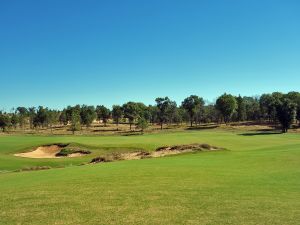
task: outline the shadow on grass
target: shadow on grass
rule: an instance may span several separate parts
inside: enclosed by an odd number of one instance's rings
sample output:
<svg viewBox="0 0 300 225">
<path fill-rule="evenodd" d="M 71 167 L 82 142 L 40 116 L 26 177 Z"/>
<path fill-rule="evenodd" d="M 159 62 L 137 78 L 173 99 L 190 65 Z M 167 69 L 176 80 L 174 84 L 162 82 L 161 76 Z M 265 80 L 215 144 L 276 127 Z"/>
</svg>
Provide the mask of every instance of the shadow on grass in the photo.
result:
<svg viewBox="0 0 300 225">
<path fill-rule="evenodd" d="M 212 125 L 214 126 L 207 126 L 195 127 L 191 127 L 185 129 L 187 130 L 203 130 L 210 129 L 214 129 L 218 127 L 217 125 Z"/>
<path fill-rule="evenodd" d="M 282 132 L 278 131 L 274 131 L 272 132 L 262 132 L 252 133 L 254 132 L 250 133 L 245 133 L 239 134 L 237 135 L 246 136 L 252 136 L 267 135 L 271 135 L 282 134 Z"/>
</svg>

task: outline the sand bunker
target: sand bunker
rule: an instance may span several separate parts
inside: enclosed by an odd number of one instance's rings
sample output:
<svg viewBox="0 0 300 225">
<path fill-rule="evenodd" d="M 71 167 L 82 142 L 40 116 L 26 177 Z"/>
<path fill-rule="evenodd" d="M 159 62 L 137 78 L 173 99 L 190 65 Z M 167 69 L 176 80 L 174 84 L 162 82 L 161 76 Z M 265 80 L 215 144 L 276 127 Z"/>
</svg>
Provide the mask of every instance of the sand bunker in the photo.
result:
<svg viewBox="0 0 300 225">
<path fill-rule="evenodd" d="M 85 155 L 85 154 L 77 152 L 63 156 L 57 156 L 58 153 L 61 153 L 59 152 L 67 146 L 59 145 L 48 145 L 46 146 L 41 146 L 32 151 L 28 152 L 14 154 L 14 156 L 30 158 L 55 158 L 74 157 L 79 157 Z"/>
<path fill-rule="evenodd" d="M 188 145 L 166 146 L 157 148 L 154 152 L 139 151 L 123 153 L 112 153 L 108 155 L 104 156 L 97 157 L 93 159 L 92 159 L 91 163 L 99 163 L 116 161 L 121 160 L 135 160 L 149 158 L 155 158 L 162 157 L 170 155 L 175 155 L 192 152 L 205 151 L 212 151 L 223 150 L 225 149 L 209 145 L 207 144 L 192 144 Z"/>
</svg>

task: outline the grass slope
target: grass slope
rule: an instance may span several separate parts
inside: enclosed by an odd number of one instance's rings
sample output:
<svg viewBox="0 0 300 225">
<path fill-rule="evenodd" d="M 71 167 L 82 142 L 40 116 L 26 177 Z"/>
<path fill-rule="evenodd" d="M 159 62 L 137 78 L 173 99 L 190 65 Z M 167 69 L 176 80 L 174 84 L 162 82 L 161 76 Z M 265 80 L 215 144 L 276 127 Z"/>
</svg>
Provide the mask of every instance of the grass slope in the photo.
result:
<svg viewBox="0 0 300 225">
<path fill-rule="evenodd" d="M 300 139 L 298 134 L 242 136 L 237 133 L 217 131 L 192 131 L 127 137 L 107 137 L 35 137 L 13 136 L 0 138 L 0 169 L 5 170 L 13 170 L 22 167 L 26 164 L 30 165 L 51 163 L 55 166 L 74 164 L 86 159 L 41 160 L 19 159 L 10 154 L 38 145 L 56 142 L 73 142 L 92 147 L 95 154 L 101 154 L 106 150 L 138 147 L 148 150 L 152 150 L 159 146 L 170 144 L 179 144 L 199 142 L 225 147 L 231 151 L 207 152 L 154 159 L 115 162 L 105 164 L 89 165 L 42 171 L 0 174 L 0 224 L 254 224 L 300 224 Z"/>
</svg>

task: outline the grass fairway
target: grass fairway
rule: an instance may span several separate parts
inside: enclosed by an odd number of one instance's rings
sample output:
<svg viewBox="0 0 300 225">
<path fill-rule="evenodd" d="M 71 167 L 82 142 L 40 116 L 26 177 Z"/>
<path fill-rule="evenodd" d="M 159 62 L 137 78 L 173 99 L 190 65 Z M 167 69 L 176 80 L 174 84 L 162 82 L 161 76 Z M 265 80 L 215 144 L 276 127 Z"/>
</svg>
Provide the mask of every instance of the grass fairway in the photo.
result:
<svg viewBox="0 0 300 225">
<path fill-rule="evenodd" d="M 241 135 L 237 132 L 211 130 L 209 131 L 190 131 L 156 134 L 149 134 L 142 136 L 107 136 L 103 137 L 65 136 L 50 137 L 30 136 L 0 136 L 0 208 L 0 224 L 143 224 L 268 224 L 273 225 L 300 224 L 300 134 Z M 151 151 L 160 146 L 171 144 L 186 144 L 189 143 L 206 143 L 228 149 L 228 151 L 206 152 L 152 159 L 125 161 L 101 164 L 67 167 L 89 161 L 90 158 L 108 151 L 142 149 Z M 42 144 L 57 143 L 57 142 L 76 143 L 89 147 L 93 151 L 92 155 L 79 158 L 57 159 L 27 159 L 14 157 L 13 154 Z M 17 170 L 27 166 L 40 166 L 38 165 L 67 166 L 66 168 L 29 172 L 6 172 Z"/>
</svg>

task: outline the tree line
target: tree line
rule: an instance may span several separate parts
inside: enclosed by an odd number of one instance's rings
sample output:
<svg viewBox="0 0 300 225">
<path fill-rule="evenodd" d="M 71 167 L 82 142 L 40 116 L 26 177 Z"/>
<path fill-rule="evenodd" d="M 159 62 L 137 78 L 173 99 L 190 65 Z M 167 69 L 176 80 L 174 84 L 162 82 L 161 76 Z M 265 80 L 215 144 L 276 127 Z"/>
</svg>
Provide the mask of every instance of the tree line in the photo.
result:
<svg viewBox="0 0 300 225">
<path fill-rule="evenodd" d="M 42 106 L 36 107 L 18 107 L 12 112 L 0 112 L 0 127 L 4 131 L 19 127 L 24 129 L 27 125 L 30 129 L 49 128 L 52 130 L 53 126 L 58 124 L 65 125 L 69 125 L 72 132 L 78 131 L 84 126 L 89 128 L 95 120 L 101 121 L 105 127 L 109 120 L 113 120 L 117 127 L 121 123 L 128 123 L 131 131 L 133 125 L 142 130 L 146 128 L 151 124 L 159 124 L 162 130 L 165 124 L 174 124 L 189 123 L 191 127 L 197 125 L 204 123 L 223 123 L 250 121 L 263 122 L 267 122 L 275 125 L 280 124 L 283 132 L 287 132 L 293 123 L 300 120 L 300 92 L 290 92 L 286 94 L 279 92 L 274 92 L 270 94 L 264 94 L 258 97 L 239 96 L 235 96 L 225 93 L 217 98 L 216 103 L 206 104 L 203 98 L 195 95 L 192 95 L 184 99 L 180 105 L 173 101 L 168 97 L 163 97 L 155 98 L 155 105 L 146 105 L 140 102 L 128 102 L 122 105 L 113 105 L 111 109 L 103 105 L 93 106 L 83 105 L 69 106 L 61 110 L 54 110 Z"/>
</svg>

